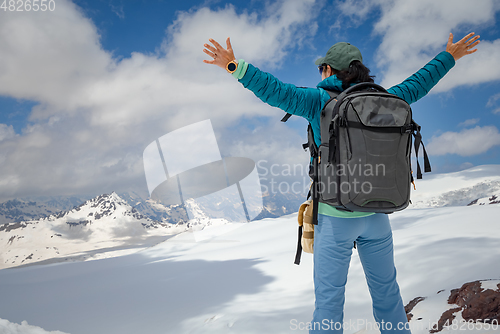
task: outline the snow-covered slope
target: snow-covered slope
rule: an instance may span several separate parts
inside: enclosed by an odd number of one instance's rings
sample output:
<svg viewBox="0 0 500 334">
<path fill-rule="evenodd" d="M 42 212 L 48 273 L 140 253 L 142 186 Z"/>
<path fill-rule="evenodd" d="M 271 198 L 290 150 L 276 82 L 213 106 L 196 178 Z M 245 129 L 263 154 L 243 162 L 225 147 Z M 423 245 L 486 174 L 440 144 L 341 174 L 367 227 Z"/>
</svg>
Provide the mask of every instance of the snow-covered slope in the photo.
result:
<svg viewBox="0 0 500 334">
<path fill-rule="evenodd" d="M 415 180 L 417 190 L 413 190 L 411 196 L 412 203 L 410 208 L 438 207 L 449 206 L 460 206 L 469 204 L 477 199 L 488 198 L 500 193 L 500 165 L 482 165 L 458 172 L 445 174 L 424 174 L 424 178 L 420 180 Z"/>
<path fill-rule="evenodd" d="M 300 267 L 293 264 L 297 233 L 297 221 L 294 214 L 282 217 L 241 224 L 227 224 L 181 233 L 161 243 L 133 254 L 87 262 L 58 263 L 0 270 L 0 318 L 8 320 L 11 327 L 25 320 L 31 325 L 43 327 L 46 331 L 58 330 L 67 333 L 123 334 L 132 333 L 162 334 L 215 333 L 261 334 L 274 333 L 306 333 L 314 307 L 312 275 L 312 255 L 304 254 Z M 417 297 L 427 297 L 412 309 L 411 327 L 414 334 L 427 334 L 446 311 L 458 306 L 446 303 L 451 292 L 466 283 L 481 280 L 485 289 L 491 288 L 500 278 L 500 246 L 500 205 L 479 205 L 484 198 L 492 198 L 495 193 L 490 187 L 483 194 L 463 192 L 468 200 L 462 200 L 456 191 L 473 187 L 479 183 L 498 180 L 498 166 L 481 166 L 472 170 L 437 176 L 416 183 L 421 201 L 431 207 L 411 208 L 391 215 L 399 282 L 405 304 Z M 352 325 L 344 333 L 375 333 L 370 299 L 359 258 L 354 250 L 346 289 L 345 322 Z M 483 326 L 454 332 L 500 333 L 500 327 L 487 329 Z M 435 199 L 446 198 L 448 202 L 440 207 L 432 207 Z M 462 316 L 462 311 L 454 311 L 458 322 Z M 442 180 L 446 184 L 440 194 L 438 187 Z M 477 205 L 466 205 L 477 198 Z M 445 329 L 441 333 L 453 332 L 453 328 Z M 461 201 L 462 206 L 450 206 Z M 422 193 L 426 186 L 429 194 Z"/>
<path fill-rule="evenodd" d="M 293 264 L 296 239 L 296 218 L 292 215 L 276 219 L 268 219 L 246 224 L 238 224 L 238 228 L 203 242 L 195 242 L 192 233 L 183 233 L 149 249 L 130 255 L 94 261 L 55 264 L 0 271 L 1 317 L 15 323 L 25 321 L 48 330 L 60 330 L 71 334 L 86 333 L 104 334 L 123 333 L 218 333 L 307 333 L 303 329 L 311 319 L 314 303 L 312 277 L 312 256 L 305 253 L 300 267 Z M 491 205 L 452 208 L 411 209 L 392 216 L 399 281 L 405 304 L 416 297 L 433 297 L 437 291 L 454 289 L 474 280 L 499 279 L 500 236 L 498 222 L 500 206 Z M 347 285 L 345 319 L 372 325 L 371 302 L 358 256 L 354 252 Z M 428 333 L 431 325 L 449 308 L 442 301 L 425 309 L 426 302 L 422 302 L 423 311 L 415 307 L 414 333 Z M 352 333 L 363 330 L 362 326 L 344 333 Z"/>
</svg>

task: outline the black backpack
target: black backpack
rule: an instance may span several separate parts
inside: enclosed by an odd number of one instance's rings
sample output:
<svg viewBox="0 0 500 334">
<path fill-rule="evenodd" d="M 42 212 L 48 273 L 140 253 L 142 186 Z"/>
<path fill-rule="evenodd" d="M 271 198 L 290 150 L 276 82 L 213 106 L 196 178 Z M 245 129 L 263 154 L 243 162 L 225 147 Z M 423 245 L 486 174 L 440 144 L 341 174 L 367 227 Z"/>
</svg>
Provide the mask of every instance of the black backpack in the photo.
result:
<svg viewBox="0 0 500 334">
<path fill-rule="evenodd" d="M 373 83 L 360 83 L 349 88 L 342 93 L 329 91 L 330 99 L 322 110 L 320 120 L 321 144 L 318 148 L 315 143 L 311 125 L 308 126 L 308 143 L 304 144 L 304 148 L 309 148 L 312 159 L 309 173 L 313 181 L 308 196 L 313 198 L 313 222 L 317 225 L 318 203 L 322 202 L 333 206 L 340 210 L 348 211 L 390 213 L 405 209 L 410 201 L 410 187 L 413 180 L 410 155 L 413 135 L 415 152 L 417 159 L 417 179 L 422 179 L 422 172 L 417 158 L 421 143 L 424 154 L 424 172 L 430 172 L 431 168 L 425 148 L 421 140 L 420 126 L 412 120 L 412 110 L 407 102 L 395 95 L 389 93 L 382 87 Z M 301 251 L 300 241 L 302 230 L 299 226 L 299 244 L 295 263 L 299 264 Z M 286 122 L 291 115 L 287 114 L 282 120 Z"/>
</svg>

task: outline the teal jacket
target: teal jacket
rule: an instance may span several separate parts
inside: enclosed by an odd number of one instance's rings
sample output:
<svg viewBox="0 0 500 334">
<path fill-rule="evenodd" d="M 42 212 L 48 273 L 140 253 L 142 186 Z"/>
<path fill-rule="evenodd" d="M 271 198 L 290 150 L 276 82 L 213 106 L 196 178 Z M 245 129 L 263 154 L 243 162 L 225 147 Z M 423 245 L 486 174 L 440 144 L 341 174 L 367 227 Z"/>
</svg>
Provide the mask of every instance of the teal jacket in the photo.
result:
<svg viewBox="0 0 500 334">
<path fill-rule="evenodd" d="M 320 82 L 316 88 L 301 88 L 291 84 L 287 84 L 282 82 L 270 74 L 262 71 L 248 63 L 248 67 L 243 77 L 239 80 L 245 88 L 249 89 L 259 98 L 264 102 L 272 106 L 277 107 L 291 114 L 303 117 L 308 120 L 312 127 L 316 144 L 319 146 L 321 142 L 320 135 L 320 114 L 325 104 L 330 98 L 325 89 L 329 90 L 342 91 L 342 82 L 334 75 Z M 418 71 L 401 83 L 388 89 L 388 92 L 394 94 L 403 99 L 410 104 L 417 101 L 427 94 L 450 69 L 454 66 L 455 62 L 453 57 L 450 53 L 443 51 Z"/>
<path fill-rule="evenodd" d="M 334 75 L 320 82 L 316 88 L 301 88 L 291 84 L 283 83 L 270 74 L 262 71 L 250 64 L 244 63 L 245 72 L 241 74 L 239 81 L 265 103 L 283 110 L 288 113 L 303 117 L 308 120 L 311 125 L 317 147 L 321 144 L 320 129 L 320 115 L 323 108 L 330 97 L 326 90 L 342 91 L 342 82 Z M 401 83 L 390 88 L 387 91 L 398 96 L 410 104 L 416 102 L 428 93 L 438 82 L 455 64 L 455 60 L 451 54 L 445 51 L 440 53 L 422 68 Z M 319 213 L 331 216 L 345 218 L 354 218 L 366 216 L 373 213 L 348 212 L 337 210 L 333 207 L 319 202 Z"/>
</svg>

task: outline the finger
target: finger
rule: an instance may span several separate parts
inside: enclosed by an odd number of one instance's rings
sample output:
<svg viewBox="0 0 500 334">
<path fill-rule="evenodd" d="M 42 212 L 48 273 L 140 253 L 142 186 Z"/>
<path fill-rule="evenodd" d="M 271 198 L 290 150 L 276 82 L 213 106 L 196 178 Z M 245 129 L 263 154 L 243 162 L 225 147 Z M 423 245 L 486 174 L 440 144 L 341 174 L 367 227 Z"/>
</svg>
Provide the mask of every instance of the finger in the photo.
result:
<svg viewBox="0 0 500 334">
<path fill-rule="evenodd" d="M 230 38 L 228 37 L 226 41 L 227 48 L 228 50 L 232 50 L 232 47 L 230 42 Z"/>
<path fill-rule="evenodd" d="M 210 39 L 210 43 L 211 41 L 217 49 L 218 50 L 222 49 L 223 50 L 225 49 L 216 41 L 212 39 Z"/>
<path fill-rule="evenodd" d="M 215 60 L 203 60 L 204 63 L 211 64 L 215 64 Z"/>
<path fill-rule="evenodd" d="M 204 47 L 213 52 L 216 52 L 216 49 L 208 44 L 204 44 Z"/>
<path fill-rule="evenodd" d="M 476 52 L 478 49 L 476 49 L 472 50 L 466 51 L 467 56 L 468 55 Z"/>
<path fill-rule="evenodd" d="M 447 47 L 452 45 L 453 43 L 453 35 L 454 34 L 450 33 L 447 45 Z"/>
<path fill-rule="evenodd" d="M 208 55 L 213 58 L 215 59 L 215 53 L 212 52 L 205 49 L 203 51 Z"/>
<path fill-rule="evenodd" d="M 475 43 L 467 45 L 467 48 L 472 48 L 479 44 L 480 42 L 481 41 L 476 41 Z"/>
<path fill-rule="evenodd" d="M 460 40 L 459 42 L 464 42 L 471 38 L 475 33 L 473 32 L 471 33 L 470 33 Z"/>
<path fill-rule="evenodd" d="M 468 42 L 467 46 L 473 46 L 473 44 L 476 44 L 480 42 L 478 40 L 479 36 L 477 36 L 475 37 L 469 41 Z"/>
</svg>

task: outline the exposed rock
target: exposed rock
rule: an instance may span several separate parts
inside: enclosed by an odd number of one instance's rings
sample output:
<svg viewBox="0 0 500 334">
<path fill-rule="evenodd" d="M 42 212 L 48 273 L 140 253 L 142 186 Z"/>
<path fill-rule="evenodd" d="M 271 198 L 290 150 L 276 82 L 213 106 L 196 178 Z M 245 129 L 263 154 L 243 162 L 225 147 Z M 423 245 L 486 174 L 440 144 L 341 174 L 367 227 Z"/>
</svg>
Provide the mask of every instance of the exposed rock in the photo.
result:
<svg viewBox="0 0 500 334">
<path fill-rule="evenodd" d="M 500 192 L 495 192 L 497 193 L 488 196 L 480 197 L 472 201 L 468 204 L 467 203 L 468 206 L 477 205 L 484 205 L 499 204 L 500 202 Z"/>
<path fill-rule="evenodd" d="M 479 201 L 479 198 L 474 200 L 468 204 L 466 205 L 469 206 L 477 204 L 478 200 Z"/>
<path fill-rule="evenodd" d="M 408 321 L 410 321 L 412 319 L 413 315 L 414 314 L 410 313 L 417 304 L 422 301 L 425 300 L 425 297 L 416 297 L 408 303 L 405 307 L 405 313 L 406 311 Z"/>
<path fill-rule="evenodd" d="M 461 288 L 451 290 L 448 300 L 448 304 L 458 306 L 445 311 L 437 322 L 429 332 L 434 333 L 441 331 L 445 325 L 451 324 L 456 317 L 455 313 L 461 312 L 461 315 L 464 321 L 485 322 L 490 323 L 500 322 L 500 284 L 497 285 L 495 290 L 483 287 L 482 282 L 489 282 L 487 281 L 476 281 L 463 284 Z"/>
<path fill-rule="evenodd" d="M 444 325 L 447 324 L 451 324 L 455 318 L 456 317 L 454 314 L 462 309 L 463 308 L 460 307 L 456 308 L 450 309 L 444 312 L 438 321 L 437 326 L 436 323 L 430 331 L 428 332 L 433 333 L 434 333 L 438 332 L 442 330 Z"/>
<path fill-rule="evenodd" d="M 0 232 L 4 231 L 6 232 L 10 232 L 10 231 L 15 229 L 22 228 L 26 227 L 26 223 L 22 223 L 20 222 L 18 223 L 4 224 L 1 226 L 0 227 Z"/>
<path fill-rule="evenodd" d="M 474 282 L 466 283 L 459 289 L 452 290 L 448 301 L 449 304 L 457 304 L 463 309 L 462 316 L 464 320 L 482 320 L 480 321 L 489 320 L 489 322 L 495 319 L 500 322 L 500 286 L 495 290 L 488 289 L 484 290 L 481 285 L 481 281 L 476 281 Z"/>
</svg>

